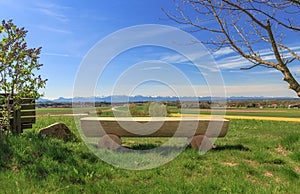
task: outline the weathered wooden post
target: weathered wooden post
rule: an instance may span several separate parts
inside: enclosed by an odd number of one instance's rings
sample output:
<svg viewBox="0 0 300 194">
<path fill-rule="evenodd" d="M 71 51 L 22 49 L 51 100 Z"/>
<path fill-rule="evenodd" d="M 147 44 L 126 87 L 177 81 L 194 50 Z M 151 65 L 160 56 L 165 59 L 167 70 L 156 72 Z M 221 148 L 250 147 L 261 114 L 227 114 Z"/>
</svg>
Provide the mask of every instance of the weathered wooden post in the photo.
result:
<svg viewBox="0 0 300 194">
<path fill-rule="evenodd" d="M 13 99 L 9 99 L 9 106 L 11 106 L 11 111 L 9 114 L 10 129 L 13 134 L 18 134 L 22 133 L 24 129 L 27 129 L 32 128 L 32 124 L 35 123 L 35 114 L 36 116 L 35 107 L 35 100 L 32 98 L 21 98 L 20 101 L 17 106 L 19 106 L 20 107 L 16 107 L 16 103 L 15 105 Z M 0 113 L 0 119 L 3 119 L 3 117 Z M 0 105 L 3 106 L 2 102 Z M 6 95 L 4 94 L 0 94 L 1 95 Z"/>
<path fill-rule="evenodd" d="M 13 107 L 13 119 L 12 132 L 15 134 L 19 134 L 23 132 L 21 126 L 21 111 L 20 109 L 16 109 L 16 107 Z"/>
</svg>

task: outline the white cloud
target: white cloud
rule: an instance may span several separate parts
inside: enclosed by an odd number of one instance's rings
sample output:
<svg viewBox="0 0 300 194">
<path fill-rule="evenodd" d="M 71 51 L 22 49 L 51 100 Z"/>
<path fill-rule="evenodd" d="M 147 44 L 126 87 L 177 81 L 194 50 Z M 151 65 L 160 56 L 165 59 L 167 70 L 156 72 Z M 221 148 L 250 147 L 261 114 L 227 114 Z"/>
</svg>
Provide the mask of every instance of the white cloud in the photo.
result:
<svg viewBox="0 0 300 194">
<path fill-rule="evenodd" d="M 287 85 L 283 83 L 281 84 L 273 84 L 251 85 L 246 85 L 248 84 L 243 85 L 213 86 L 210 87 L 206 86 L 194 86 L 198 96 L 210 96 L 214 93 L 214 96 L 220 96 L 224 95 L 222 91 L 226 91 L 226 95 L 229 96 L 262 96 L 273 97 L 271 96 L 284 97 L 288 96 L 292 97 L 296 97 L 296 93 L 289 89 L 288 89 Z M 184 90 L 184 87 L 182 87 L 182 90 Z M 209 91 L 212 90 L 212 92 Z"/>
<path fill-rule="evenodd" d="M 293 66 L 295 67 L 290 67 L 290 70 L 293 72 L 298 73 L 299 72 L 300 74 L 300 67 L 298 66 L 299 67 Z"/>
<path fill-rule="evenodd" d="M 208 54 L 210 53 L 197 51 L 196 52 L 190 53 L 188 54 L 190 55 L 186 57 L 180 54 L 176 53 L 171 54 L 169 53 L 161 57 L 160 60 L 165 62 L 167 63 L 174 64 L 193 65 L 202 69 L 203 71 L 204 69 L 213 72 L 218 72 L 219 70 L 214 62 L 213 58 Z M 188 57 L 190 58 L 188 59 L 187 57 Z"/>
<path fill-rule="evenodd" d="M 64 14 L 63 13 L 64 11 L 65 13 L 67 9 L 70 9 L 70 7 L 61 6 L 61 5 L 48 2 L 38 2 L 35 6 L 35 8 L 32 8 L 32 10 L 37 11 L 47 16 L 55 19 L 59 21 L 64 23 L 69 21 L 68 17 Z"/>
<path fill-rule="evenodd" d="M 68 30 L 57 28 L 48 26 L 41 25 L 37 26 L 37 27 L 43 30 L 57 33 L 66 34 L 71 34 L 72 32 Z"/>
<path fill-rule="evenodd" d="M 168 63 L 189 63 L 189 60 L 185 57 L 183 55 L 177 54 L 169 54 L 167 55 L 162 57 L 160 60 L 164 61 Z"/>
<path fill-rule="evenodd" d="M 42 53 L 43 55 L 52 56 L 66 57 L 70 57 L 70 55 L 69 54 L 57 53 L 51 53 L 45 52 L 47 53 Z"/>
<path fill-rule="evenodd" d="M 270 49 L 262 49 L 258 51 L 262 57 L 266 57 L 268 58 L 275 59 L 275 57 L 273 51 Z M 290 49 L 299 54 L 300 54 L 300 46 L 291 46 L 287 45 Z M 291 57 L 291 53 L 290 55 L 289 51 L 285 50 L 284 49 L 283 54 L 287 56 L 285 57 Z"/>
<path fill-rule="evenodd" d="M 295 97 L 296 95 L 293 91 L 288 89 L 287 85 L 283 84 L 274 84 L 266 85 L 268 84 L 264 84 L 262 85 L 250 85 L 230 86 L 226 86 L 227 96 L 278 96 L 283 97 L 288 96 Z"/>
<path fill-rule="evenodd" d="M 291 90 L 289 90 L 285 84 L 265 84 L 261 85 L 239 85 L 221 86 L 217 86 L 195 85 L 172 85 L 173 90 L 163 85 L 152 86 L 152 89 L 149 89 L 150 86 L 141 89 L 139 94 L 146 95 L 155 95 L 153 94 L 164 96 L 213 96 L 217 97 L 228 96 L 255 96 L 278 97 L 296 97 L 296 94 Z M 120 92 L 120 94 L 126 94 L 126 90 L 125 93 Z"/>
<path fill-rule="evenodd" d="M 139 70 L 145 71 L 154 70 L 160 70 L 164 68 L 156 66 L 155 66 L 153 67 L 146 67 Z"/>
<path fill-rule="evenodd" d="M 62 21 L 60 22 L 65 22 L 69 21 L 67 17 L 65 15 L 61 14 L 49 9 L 43 8 L 39 8 L 38 11 L 48 16 L 56 19 L 57 20 Z"/>
<path fill-rule="evenodd" d="M 216 61 L 218 65 L 219 68 L 224 69 L 230 69 L 239 68 L 244 66 L 250 64 L 250 62 L 240 56 L 236 55 L 237 56 L 232 56 L 220 59 L 219 59 Z"/>
<path fill-rule="evenodd" d="M 247 73 L 254 74 L 267 74 L 280 73 L 278 70 L 274 69 L 270 69 L 270 70 L 267 69 L 263 71 L 253 71 L 255 72 L 251 71 L 253 72 L 249 72 Z"/>
<path fill-rule="evenodd" d="M 227 48 L 222 49 L 219 51 L 213 54 L 213 56 L 215 56 L 219 68 L 224 69 L 230 69 L 239 68 L 252 65 L 250 62 L 239 55 L 237 54 L 229 48 L 225 47 Z M 272 50 L 270 49 L 262 49 L 257 51 L 257 53 L 259 53 L 262 58 L 262 59 L 266 60 L 271 61 L 276 59 Z M 298 54 L 300 54 L 300 46 L 289 46 L 290 48 L 291 49 Z M 283 53 L 285 56 L 287 58 L 292 56 L 289 52 L 285 50 Z M 232 55 L 230 56 L 225 56 L 227 55 Z"/>
<path fill-rule="evenodd" d="M 230 54 L 232 54 L 236 51 L 233 51 L 230 47 L 227 47 L 223 48 L 213 53 L 213 55 L 215 58 L 219 58 L 218 57 Z"/>
</svg>

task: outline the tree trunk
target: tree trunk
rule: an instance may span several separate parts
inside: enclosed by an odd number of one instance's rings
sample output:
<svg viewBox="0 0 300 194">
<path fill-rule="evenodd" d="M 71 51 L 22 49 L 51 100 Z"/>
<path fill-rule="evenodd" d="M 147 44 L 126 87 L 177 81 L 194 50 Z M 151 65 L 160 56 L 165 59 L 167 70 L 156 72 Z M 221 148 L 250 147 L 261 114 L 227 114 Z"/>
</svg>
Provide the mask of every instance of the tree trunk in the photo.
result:
<svg viewBox="0 0 300 194">
<path fill-rule="evenodd" d="M 291 89 L 295 91 L 297 94 L 299 98 L 300 96 L 300 86 L 299 84 L 287 68 L 283 68 L 286 69 L 282 71 L 282 72 L 284 76 L 283 80 L 287 82 L 289 85 L 289 89 Z"/>
</svg>

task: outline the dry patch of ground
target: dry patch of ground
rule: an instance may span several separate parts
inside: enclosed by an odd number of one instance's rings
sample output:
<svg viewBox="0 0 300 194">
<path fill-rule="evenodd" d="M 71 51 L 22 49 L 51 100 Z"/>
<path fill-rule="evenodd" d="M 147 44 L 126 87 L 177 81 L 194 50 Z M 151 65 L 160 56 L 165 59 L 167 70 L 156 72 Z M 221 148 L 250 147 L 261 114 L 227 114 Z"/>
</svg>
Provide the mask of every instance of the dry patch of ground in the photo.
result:
<svg viewBox="0 0 300 194">
<path fill-rule="evenodd" d="M 250 165 L 257 165 L 257 162 L 252 160 L 244 160 Z"/>
<path fill-rule="evenodd" d="M 288 151 L 281 146 L 277 146 L 279 147 L 275 148 L 276 152 L 283 156 L 287 156 Z"/>
<path fill-rule="evenodd" d="M 298 173 L 300 173 L 300 168 L 299 167 L 295 167 L 294 170 Z"/>
<path fill-rule="evenodd" d="M 281 182 L 281 179 L 279 178 L 275 178 L 275 182 L 277 183 Z"/>
<path fill-rule="evenodd" d="M 269 177 L 273 177 L 274 176 L 272 172 L 268 171 L 267 170 L 264 174 L 264 176 Z"/>
<path fill-rule="evenodd" d="M 272 172 L 268 171 L 267 170 L 264 174 L 265 177 L 271 177 L 269 178 L 273 177 L 275 182 L 278 183 L 282 182 L 281 181 L 281 179 L 277 177 L 275 177 L 274 176 L 274 174 Z"/>
<path fill-rule="evenodd" d="M 220 163 L 223 165 L 232 167 L 240 165 L 238 163 L 230 162 L 222 162 L 224 163 Z"/>
</svg>

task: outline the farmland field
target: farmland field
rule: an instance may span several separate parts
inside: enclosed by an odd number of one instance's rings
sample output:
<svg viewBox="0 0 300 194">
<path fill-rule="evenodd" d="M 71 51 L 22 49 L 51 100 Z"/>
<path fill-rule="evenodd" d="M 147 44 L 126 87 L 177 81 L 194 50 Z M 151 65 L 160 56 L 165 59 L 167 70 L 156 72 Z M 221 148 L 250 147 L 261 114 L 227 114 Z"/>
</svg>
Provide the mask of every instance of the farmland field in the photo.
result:
<svg viewBox="0 0 300 194">
<path fill-rule="evenodd" d="M 45 115 L 58 115 L 69 114 L 73 114 L 73 112 L 83 113 L 87 113 L 88 114 L 91 109 L 92 108 L 74 108 L 74 110 L 71 108 L 37 108 L 36 111 L 38 116 Z M 109 110 L 112 108 L 109 106 L 105 106 L 107 107 L 98 107 L 94 109 L 96 110 Z"/>
<path fill-rule="evenodd" d="M 276 117 L 281 117 L 296 118 L 300 118 L 300 109 L 250 109 L 242 108 L 238 108 L 236 109 L 227 109 L 226 111 L 226 115 L 245 116 L 257 116 Z M 224 110 L 218 111 L 218 109 L 208 110 L 207 109 L 201 110 L 185 109 L 187 110 L 182 110 L 187 114 L 192 114 L 199 113 L 204 115 L 217 114 L 224 114 Z M 213 114 L 212 112 L 213 110 Z"/>
<path fill-rule="evenodd" d="M 209 115 L 213 114 L 216 115 L 221 114 L 222 116 L 225 112 L 227 114 L 225 115 L 246 116 L 254 116 L 279 117 L 296 118 L 300 118 L 300 109 L 291 109 L 277 108 L 279 109 L 269 108 L 262 109 L 254 108 L 240 108 L 220 109 L 216 108 L 212 109 L 179 109 L 176 107 L 172 106 L 168 106 L 168 109 L 171 114 L 176 114 L 180 113 L 189 114 L 194 115 L 192 114 Z M 68 113 L 72 113 L 72 108 L 41 108 L 37 110 L 38 115 L 39 114 Z M 103 111 L 108 112 L 110 111 L 112 115 L 111 107 L 112 109 L 111 105 L 106 107 L 97 107 L 96 110 L 105 110 Z M 118 107 L 114 108 L 114 111 L 128 111 L 128 107 L 126 106 L 120 106 L 122 107 Z M 77 110 L 85 113 L 85 110 L 89 110 L 91 108 L 81 108 Z M 137 106 L 137 110 L 142 111 L 144 107 L 140 106 Z"/>
<path fill-rule="evenodd" d="M 247 116 L 262 116 L 281 117 L 296 118 L 300 118 L 300 109 L 274 109 L 268 108 L 270 109 L 246 108 L 233 108 L 225 110 L 216 108 L 211 110 L 209 109 L 181 109 L 183 110 L 173 107 L 169 107 L 167 108 L 171 111 L 169 112 L 173 114 L 184 112 L 186 114 L 196 114 L 200 113 L 202 115 L 209 115 L 213 113 L 214 114 L 224 114 L 224 110 L 226 113 L 226 115 Z M 69 114 L 73 113 L 73 109 L 71 108 L 38 108 L 37 110 L 37 114 L 40 115 L 44 115 L 51 114 L 49 115 L 62 114 Z M 97 110 L 101 110 L 105 112 L 111 112 L 112 107 L 111 106 L 107 106 L 105 107 L 98 107 L 94 109 Z M 87 113 L 87 111 L 91 110 L 91 108 L 74 108 L 75 112 L 86 113 Z M 120 107 L 115 108 L 115 111 L 128 111 L 128 107 L 124 106 Z M 138 110 L 143 110 L 143 108 L 141 107 L 137 107 Z"/>
<path fill-rule="evenodd" d="M 60 115 L 72 113 L 70 109 L 46 109 L 38 109 L 37 121 L 32 130 L 28 130 L 19 136 L 12 136 L 6 141 L 0 142 L 0 179 L 1 183 L 0 193 L 141 193 L 261 193 L 299 193 L 300 177 L 300 123 L 294 122 L 231 119 L 230 128 L 226 137 L 218 139 L 215 143 L 217 148 L 201 156 L 196 150 L 188 148 L 172 161 L 155 169 L 138 171 L 123 170 L 110 165 L 97 158 L 86 146 L 79 136 L 75 124 L 73 117 Z M 40 137 L 37 130 L 55 122 L 64 122 L 74 132 L 75 137 L 69 141 Z M 146 149 L 160 145 L 166 140 L 163 138 L 123 138 L 123 144 L 133 149 Z M 283 117 L 293 117 L 293 113 L 299 115 L 299 110 L 277 110 L 273 112 L 260 112 L 255 115 L 268 114 L 272 117 L 277 114 L 282 114 Z M 241 112 L 231 112 L 237 115 Z M 142 162 L 137 159 L 137 163 Z"/>
</svg>

